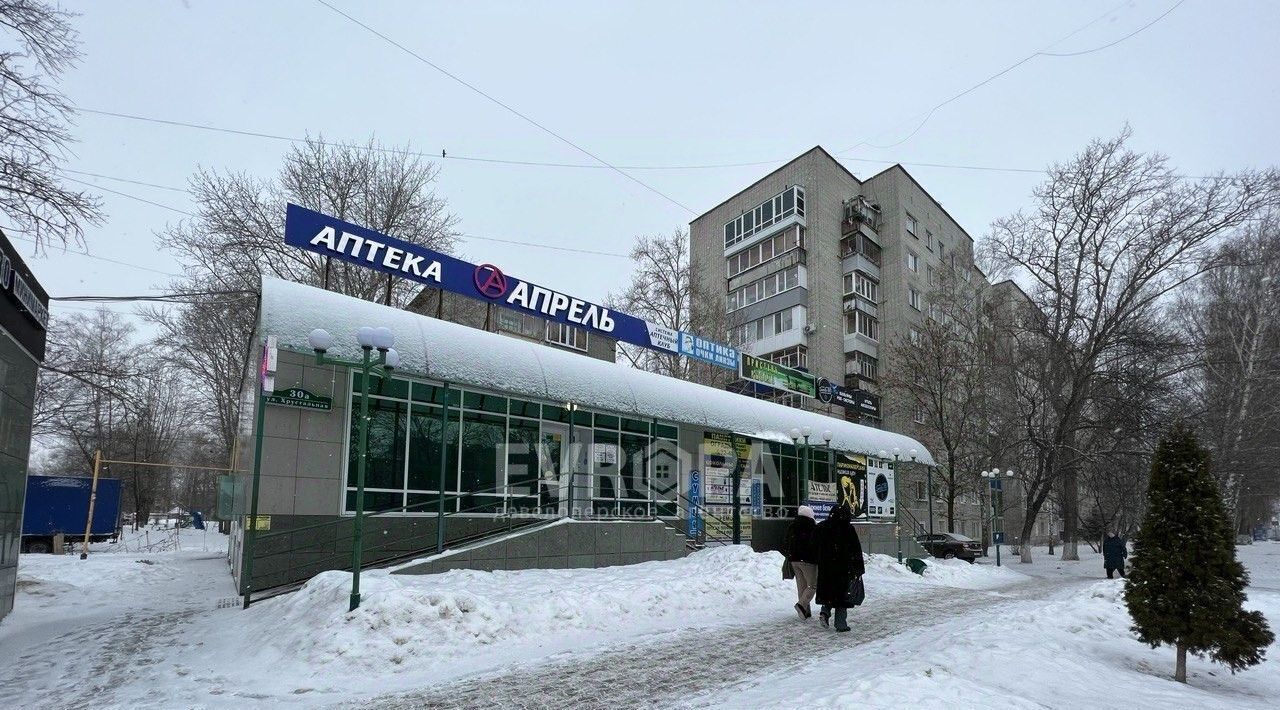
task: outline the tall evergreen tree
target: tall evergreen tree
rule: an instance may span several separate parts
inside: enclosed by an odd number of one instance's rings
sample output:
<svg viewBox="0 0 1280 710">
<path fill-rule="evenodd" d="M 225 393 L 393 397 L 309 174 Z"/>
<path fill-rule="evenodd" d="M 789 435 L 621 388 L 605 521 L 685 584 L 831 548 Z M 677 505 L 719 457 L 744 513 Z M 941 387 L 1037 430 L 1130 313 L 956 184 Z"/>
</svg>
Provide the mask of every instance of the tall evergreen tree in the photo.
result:
<svg viewBox="0 0 1280 710">
<path fill-rule="evenodd" d="M 1210 469 L 1209 456 L 1189 430 L 1179 425 L 1163 438 L 1155 452 L 1148 492 L 1148 507 L 1135 543 L 1132 567 L 1125 586 L 1125 599 L 1139 639 L 1153 647 L 1173 645 L 1177 653 L 1175 680 L 1186 683 L 1186 656 L 1188 651 L 1229 666 L 1232 672 L 1260 663 L 1274 637 L 1261 613 L 1242 609 L 1249 575 L 1235 556 L 1234 530 Z"/>
</svg>

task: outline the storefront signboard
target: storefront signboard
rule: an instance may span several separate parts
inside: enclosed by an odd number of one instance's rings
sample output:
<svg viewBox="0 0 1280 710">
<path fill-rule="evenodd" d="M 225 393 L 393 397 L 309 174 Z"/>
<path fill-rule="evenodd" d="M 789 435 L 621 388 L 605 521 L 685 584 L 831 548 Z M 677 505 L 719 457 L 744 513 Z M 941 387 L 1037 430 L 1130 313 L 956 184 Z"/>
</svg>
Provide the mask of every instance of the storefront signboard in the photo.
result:
<svg viewBox="0 0 1280 710">
<path fill-rule="evenodd" d="M 819 521 L 824 520 L 828 517 L 836 502 L 837 498 L 836 483 L 822 482 L 809 480 L 808 485 L 808 497 L 806 502 L 813 510 L 815 514 L 815 519 Z"/>
<path fill-rule="evenodd" d="M 701 538 L 703 523 L 702 508 L 703 502 L 701 473 L 694 468 L 690 473 L 690 478 L 687 515 L 687 526 L 686 530 L 688 538 L 696 541 Z"/>
<path fill-rule="evenodd" d="M 681 353 L 700 360 L 731 369 L 737 369 L 737 351 L 729 346 L 691 337 L 686 333 L 657 324 L 508 275 L 492 263 L 475 264 L 289 203 L 286 213 L 285 243 L 292 246 L 479 300 L 498 303 L 507 308 L 548 320 L 583 328 L 630 344 L 670 353 Z"/>
<path fill-rule="evenodd" d="M 836 466 L 837 504 L 849 506 L 855 519 L 865 519 L 867 512 L 866 490 L 867 472 L 866 458 L 862 456 L 842 453 L 837 455 Z"/>
<path fill-rule="evenodd" d="M 743 352 L 740 356 L 740 367 L 739 374 L 741 378 L 777 389 L 801 394 L 813 398 L 817 396 L 816 382 L 813 376 L 806 372 L 784 366 Z"/>
</svg>

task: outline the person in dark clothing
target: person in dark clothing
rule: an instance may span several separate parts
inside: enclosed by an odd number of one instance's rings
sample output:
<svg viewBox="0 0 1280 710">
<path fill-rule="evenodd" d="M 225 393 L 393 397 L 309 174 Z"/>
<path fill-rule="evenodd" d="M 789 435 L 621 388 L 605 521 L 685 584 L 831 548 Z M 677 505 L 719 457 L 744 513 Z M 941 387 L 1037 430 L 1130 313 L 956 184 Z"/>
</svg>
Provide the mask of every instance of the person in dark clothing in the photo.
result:
<svg viewBox="0 0 1280 710">
<path fill-rule="evenodd" d="M 1127 557 L 1127 548 L 1126 541 L 1114 532 L 1109 532 L 1103 544 L 1104 568 L 1107 574 L 1108 579 L 1113 579 L 1113 572 L 1118 571 L 1121 578 L 1125 577 L 1124 561 Z"/>
<path fill-rule="evenodd" d="M 816 536 L 816 526 L 814 512 L 810 506 L 803 505 L 798 508 L 797 513 L 789 529 L 785 545 L 785 553 L 793 571 L 797 589 L 798 602 L 793 606 L 801 619 L 809 619 L 812 615 L 810 604 L 816 593 L 818 552 Z"/>
<path fill-rule="evenodd" d="M 820 619 L 825 627 L 829 624 L 831 609 L 835 609 L 835 627 L 838 632 L 850 631 L 847 621 L 847 610 L 856 604 L 850 595 L 850 585 L 864 574 L 865 568 L 860 541 L 855 528 L 851 523 L 851 511 L 847 505 L 838 505 L 832 511 L 828 518 L 817 525 L 818 561 L 817 601 L 821 606 Z"/>
</svg>

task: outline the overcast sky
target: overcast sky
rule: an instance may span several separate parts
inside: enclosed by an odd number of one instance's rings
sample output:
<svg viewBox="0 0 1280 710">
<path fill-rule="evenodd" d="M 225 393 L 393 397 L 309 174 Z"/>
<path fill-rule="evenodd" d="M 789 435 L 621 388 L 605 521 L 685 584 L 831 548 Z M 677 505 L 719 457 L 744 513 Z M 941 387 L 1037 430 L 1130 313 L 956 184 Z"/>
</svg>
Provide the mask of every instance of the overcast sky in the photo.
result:
<svg viewBox="0 0 1280 710">
<path fill-rule="evenodd" d="M 359 2 L 328 0 L 341 10 L 616 166 L 677 166 L 761 162 L 753 166 L 628 171 L 670 201 L 608 169 L 520 166 L 443 159 L 438 187 L 465 234 L 624 254 L 637 234 L 669 232 L 816 143 L 837 154 L 855 174 L 866 177 L 900 160 L 976 239 L 993 219 L 1026 205 L 1035 174 L 923 167 L 932 163 L 1035 169 L 1070 156 L 1094 136 L 1114 135 L 1128 121 L 1138 149 L 1163 151 L 1190 175 L 1275 164 L 1280 3 L 1187 0 L 1154 25 L 1108 49 L 1072 57 L 1037 57 L 936 111 L 913 136 L 922 112 L 1039 50 L 1067 53 L 1102 47 L 1149 23 L 1176 2 L 965 3 L 619 3 Z M 324 135 L 327 139 L 365 141 L 369 136 L 433 154 L 590 165 L 591 159 L 313 0 L 254 2 L 148 0 L 144 2 L 70 2 L 83 43 L 84 61 L 65 78 L 64 89 L 79 107 L 286 136 Z M 83 113 L 78 120 L 75 170 L 181 188 L 198 166 L 271 176 L 288 143 Z M 108 220 L 85 235 L 90 253 L 142 267 L 123 266 L 55 250 L 28 261 L 51 295 L 137 294 L 162 285 L 178 264 L 154 247 L 154 232 L 183 215 L 102 191 Z M 629 278 L 627 259 L 467 240 L 460 255 L 584 298 L 599 300 Z M 185 193 L 84 176 L 93 184 L 180 209 L 191 209 Z"/>
</svg>

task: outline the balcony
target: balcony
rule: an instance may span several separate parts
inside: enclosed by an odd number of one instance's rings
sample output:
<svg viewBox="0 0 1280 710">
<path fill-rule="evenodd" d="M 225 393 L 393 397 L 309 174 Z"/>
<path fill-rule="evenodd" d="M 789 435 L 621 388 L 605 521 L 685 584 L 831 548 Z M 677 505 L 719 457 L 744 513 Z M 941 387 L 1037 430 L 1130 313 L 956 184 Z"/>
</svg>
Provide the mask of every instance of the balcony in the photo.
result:
<svg viewBox="0 0 1280 710">
<path fill-rule="evenodd" d="M 877 204 L 872 203 L 862 196 L 858 196 L 849 200 L 844 203 L 844 217 L 842 221 L 842 235 L 847 235 L 857 231 L 860 226 L 870 230 L 874 235 L 878 230 L 881 223 L 881 211 Z"/>
</svg>

